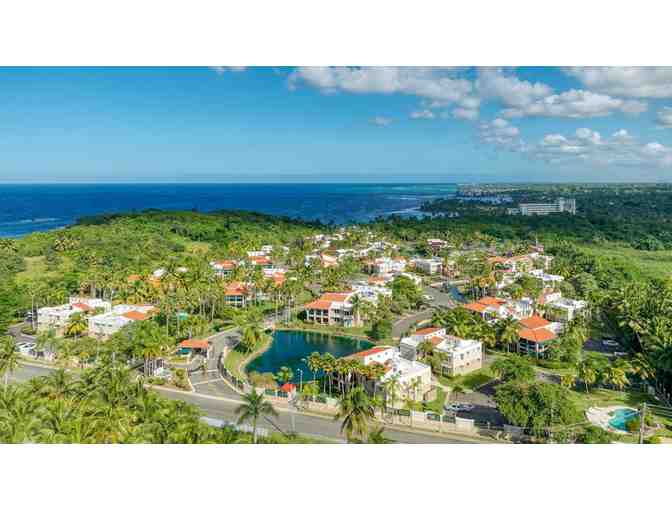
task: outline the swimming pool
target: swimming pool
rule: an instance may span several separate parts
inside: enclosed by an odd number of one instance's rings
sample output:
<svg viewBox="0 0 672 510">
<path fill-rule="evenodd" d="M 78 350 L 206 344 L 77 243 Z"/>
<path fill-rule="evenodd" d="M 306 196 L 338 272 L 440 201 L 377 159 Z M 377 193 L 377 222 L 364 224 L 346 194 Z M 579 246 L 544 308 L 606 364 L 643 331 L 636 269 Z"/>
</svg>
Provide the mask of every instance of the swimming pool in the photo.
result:
<svg viewBox="0 0 672 510">
<path fill-rule="evenodd" d="M 627 432 L 628 431 L 626 426 L 627 422 L 638 415 L 638 411 L 632 409 L 626 408 L 620 408 L 615 410 L 612 414 L 612 418 L 608 422 L 610 426 L 619 430 Z"/>
</svg>

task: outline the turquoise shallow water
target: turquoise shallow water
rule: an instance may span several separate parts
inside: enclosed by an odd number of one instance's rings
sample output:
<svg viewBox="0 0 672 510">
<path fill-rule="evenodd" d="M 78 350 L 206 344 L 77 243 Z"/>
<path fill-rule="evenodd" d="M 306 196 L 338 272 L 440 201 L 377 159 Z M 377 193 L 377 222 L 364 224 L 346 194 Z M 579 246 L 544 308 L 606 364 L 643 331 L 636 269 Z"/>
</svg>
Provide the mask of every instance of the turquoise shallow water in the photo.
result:
<svg viewBox="0 0 672 510">
<path fill-rule="evenodd" d="M 298 383 L 300 379 L 299 369 L 303 371 L 303 380 L 305 381 L 313 378 L 313 374 L 303 360 L 313 352 L 325 353 L 329 352 L 337 358 L 370 348 L 373 344 L 367 341 L 338 336 L 328 335 L 320 333 L 296 331 L 277 331 L 273 334 L 274 338 L 269 349 L 260 356 L 248 364 L 247 371 L 267 372 L 276 373 L 281 366 L 289 366 L 295 374 L 292 382 Z"/>
<path fill-rule="evenodd" d="M 638 412 L 630 409 L 622 408 L 615 411 L 614 410 L 613 417 L 609 420 L 609 424 L 613 427 L 623 431 L 627 431 L 626 423 L 630 420 L 638 415 Z"/>
<path fill-rule="evenodd" d="M 18 237 L 32 232 L 48 230 L 72 224 L 79 217 L 111 212 L 138 211 L 150 208 L 210 211 L 221 209 L 239 209 L 325 222 L 343 223 L 369 221 L 381 215 L 397 214 L 409 216 L 419 215 L 418 208 L 425 201 L 453 195 L 458 188 L 451 184 L 181 184 L 0 184 L 0 237 Z"/>
</svg>

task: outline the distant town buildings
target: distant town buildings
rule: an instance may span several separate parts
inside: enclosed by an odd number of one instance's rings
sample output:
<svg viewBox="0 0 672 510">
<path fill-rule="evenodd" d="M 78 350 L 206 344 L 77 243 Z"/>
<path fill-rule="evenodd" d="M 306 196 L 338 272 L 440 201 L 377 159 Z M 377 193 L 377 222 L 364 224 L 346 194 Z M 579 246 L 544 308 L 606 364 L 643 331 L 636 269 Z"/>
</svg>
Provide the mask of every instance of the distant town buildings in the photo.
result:
<svg viewBox="0 0 672 510">
<path fill-rule="evenodd" d="M 524 216 L 545 215 L 556 213 L 568 213 L 573 215 L 576 214 L 576 203 L 575 199 L 568 199 L 560 198 L 554 203 L 520 203 L 517 208 L 511 208 L 507 209 L 507 214 L 514 215 L 519 214 Z"/>
</svg>

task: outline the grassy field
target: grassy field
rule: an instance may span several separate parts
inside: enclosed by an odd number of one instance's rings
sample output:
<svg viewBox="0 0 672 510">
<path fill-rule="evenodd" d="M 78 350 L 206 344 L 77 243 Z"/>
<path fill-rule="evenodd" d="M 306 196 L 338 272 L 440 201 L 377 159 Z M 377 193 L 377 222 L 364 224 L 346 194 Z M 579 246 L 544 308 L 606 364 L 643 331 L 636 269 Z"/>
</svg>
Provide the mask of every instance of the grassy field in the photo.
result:
<svg viewBox="0 0 672 510">
<path fill-rule="evenodd" d="M 615 243 L 606 243 L 598 245 L 585 245 L 581 246 L 589 253 L 598 256 L 607 256 L 612 257 L 625 264 L 633 265 L 641 272 L 642 276 L 655 277 L 666 277 L 672 275 L 672 250 L 648 251 L 638 250 Z"/>
</svg>

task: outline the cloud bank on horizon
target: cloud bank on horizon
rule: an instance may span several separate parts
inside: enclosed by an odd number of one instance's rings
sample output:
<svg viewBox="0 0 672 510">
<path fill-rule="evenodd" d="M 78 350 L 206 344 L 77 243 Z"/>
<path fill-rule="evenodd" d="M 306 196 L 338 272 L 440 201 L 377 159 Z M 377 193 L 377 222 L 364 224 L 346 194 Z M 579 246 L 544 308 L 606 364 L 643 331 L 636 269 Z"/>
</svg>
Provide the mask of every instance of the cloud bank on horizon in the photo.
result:
<svg viewBox="0 0 672 510">
<path fill-rule="evenodd" d="M 7 100 L 0 116 L 0 181 L 102 180 L 284 182 L 358 182 L 593 181 L 672 181 L 672 67 L 279 67 L 214 66 L 209 68 L 0 68 L 0 92 Z"/>
<path fill-rule="evenodd" d="M 657 106 L 657 125 L 661 128 L 672 128 L 672 106 L 660 106 L 658 100 L 672 99 L 672 67 L 650 68 L 618 67 L 574 67 L 561 69 L 566 75 L 577 80 L 583 88 L 556 90 L 550 85 L 541 81 L 527 81 L 517 76 L 514 68 L 477 68 L 472 70 L 463 68 L 338 67 L 299 67 L 288 76 L 289 90 L 294 90 L 301 84 L 317 88 L 326 94 L 342 93 L 365 94 L 402 94 L 418 97 L 420 109 L 410 113 L 410 118 L 430 120 L 449 117 L 462 120 L 477 121 L 483 103 L 494 102 L 499 106 L 493 119 L 484 119 L 478 124 L 482 142 L 548 162 L 588 162 L 602 165 L 652 165 L 658 167 L 672 167 L 672 147 L 659 142 L 638 140 L 625 127 L 631 119 Z M 548 132 L 538 141 L 527 141 L 522 138 L 520 129 L 513 124 L 515 119 L 536 117 L 542 119 L 582 119 L 589 123 L 592 118 L 615 116 L 613 132 L 606 136 L 588 127 L 576 128 L 572 133 Z"/>
</svg>

